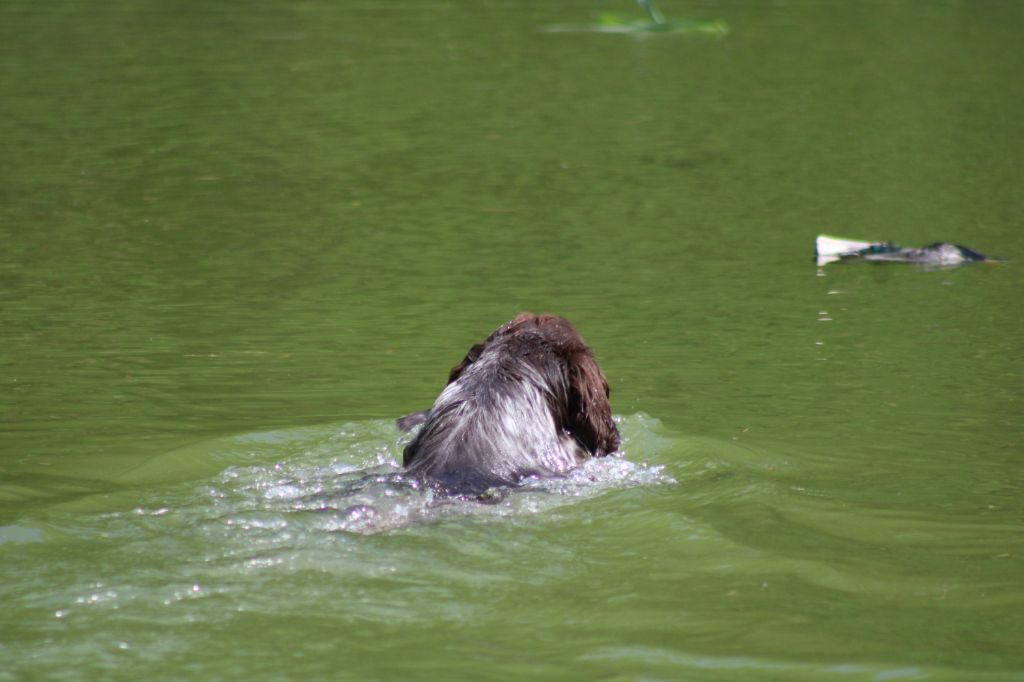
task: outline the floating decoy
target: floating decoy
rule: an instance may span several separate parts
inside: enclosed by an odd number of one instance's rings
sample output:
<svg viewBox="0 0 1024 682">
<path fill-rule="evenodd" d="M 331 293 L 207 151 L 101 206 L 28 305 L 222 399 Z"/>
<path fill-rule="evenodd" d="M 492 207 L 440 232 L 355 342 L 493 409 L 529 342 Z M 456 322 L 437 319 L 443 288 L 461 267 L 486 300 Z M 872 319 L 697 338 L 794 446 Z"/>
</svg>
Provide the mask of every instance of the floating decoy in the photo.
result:
<svg viewBox="0 0 1024 682">
<path fill-rule="evenodd" d="M 905 248 L 888 241 L 871 242 L 845 239 L 822 234 L 817 236 L 816 243 L 817 265 L 822 265 L 841 260 L 862 260 L 874 262 L 896 262 L 938 267 L 960 265 L 973 262 L 997 262 L 997 259 L 990 258 L 965 246 L 944 242 L 938 242 L 919 248 Z"/>
</svg>

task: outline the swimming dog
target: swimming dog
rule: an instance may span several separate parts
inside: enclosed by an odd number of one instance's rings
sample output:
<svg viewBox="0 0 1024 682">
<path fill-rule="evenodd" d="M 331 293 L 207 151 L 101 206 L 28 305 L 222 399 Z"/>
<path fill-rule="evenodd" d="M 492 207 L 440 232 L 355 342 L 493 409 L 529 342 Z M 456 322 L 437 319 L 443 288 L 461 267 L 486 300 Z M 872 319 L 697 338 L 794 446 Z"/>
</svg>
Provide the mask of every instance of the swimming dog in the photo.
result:
<svg viewBox="0 0 1024 682">
<path fill-rule="evenodd" d="M 561 476 L 590 456 L 604 456 L 617 450 L 621 439 L 611 415 L 608 383 L 587 344 L 568 320 L 554 315 L 522 313 L 470 348 L 464 359 L 450 370 L 447 384 L 429 410 L 408 415 L 397 421 L 403 430 L 423 425 L 404 450 L 403 463 L 409 473 L 451 495 L 478 495 L 493 487 L 514 486 L 526 479 Z"/>
</svg>

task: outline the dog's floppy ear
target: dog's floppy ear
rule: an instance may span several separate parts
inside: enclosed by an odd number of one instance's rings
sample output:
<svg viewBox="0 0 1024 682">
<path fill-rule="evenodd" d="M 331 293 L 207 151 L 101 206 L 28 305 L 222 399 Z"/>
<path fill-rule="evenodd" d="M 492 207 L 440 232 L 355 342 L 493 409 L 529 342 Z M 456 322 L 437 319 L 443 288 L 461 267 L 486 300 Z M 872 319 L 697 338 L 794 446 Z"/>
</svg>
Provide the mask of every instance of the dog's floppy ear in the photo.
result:
<svg viewBox="0 0 1024 682">
<path fill-rule="evenodd" d="M 501 326 L 493 332 L 483 341 L 472 346 L 463 360 L 450 370 L 448 381 L 449 384 L 457 380 L 466 369 L 470 365 L 478 359 L 488 344 L 497 338 L 513 332 L 519 327 L 533 320 L 535 316 L 530 313 L 523 312 Z"/>
<path fill-rule="evenodd" d="M 602 456 L 618 450 L 620 439 L 616 425 L 612 419 L 609 398 L 610 393 L 607 381 L 594 358 L 588 350 L 574 354 L 570 362 L 569 373 L 569 400 L 568 429 L 582 445 L 596 456 Z"/>
<path fill-rule="evenodd" d="M 429 415 L 429 410 L 424 410 L 420 411 L 414 412 L 399 418 L 396 420 L 396 424 L 399 429 L 404 432 L 410 431 L 421 424 L 425 423 Z"/>
<path fill-rule="evenodd" d="M 485 342 L 476 344 L 472 346 L 463 360 L 459 363 L 451 368 L 448 379 L 449 384 L 457 380 L 465 370 L 470 365 L 478 359 L 485 347 L 486 341 Z"/>
</svg>

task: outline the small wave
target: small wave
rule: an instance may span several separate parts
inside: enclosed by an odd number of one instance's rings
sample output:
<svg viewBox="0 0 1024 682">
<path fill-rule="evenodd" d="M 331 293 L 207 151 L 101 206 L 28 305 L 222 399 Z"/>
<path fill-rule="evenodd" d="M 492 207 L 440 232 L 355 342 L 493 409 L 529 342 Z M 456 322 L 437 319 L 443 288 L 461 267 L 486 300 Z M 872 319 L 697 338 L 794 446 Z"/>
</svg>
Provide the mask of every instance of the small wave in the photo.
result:
<svg viewBox="0 0 1024 682">
<path fill-rule="evenodd" d="M 244 435 L 230 440 L 235 444 L 246 443 L 256 446 L 246 457 L 261 460 L 278 452 L 286 455 L 278 459 L 228 466 L 220 475 L 200 486 L 214 508 L 212 513 L 229 527 L 260 531 L 289 529 L 291 535 L 298 525 L 303 531 L 373 533 L 459 516 L 486 515 L 516 515 L 537 513 L 617 488 L 676 483 L 661 466 L 630 461 L 629 452 L 642 447 L 645 455 L 664 443 L 653 432 L 658 422 L 642 414 L 618 419 L 623 435 L 623 453 L 588 460 L 563 478 L 530 479 L 514 489 L 495 489 L 473 500 L 439 496 L 429 487 L 405 475 L 397 460 L 408 437 L 395 438 L 392 423 L 373 422 L 327 427 L 320 431 L 308 429 Z"/>
</svg>

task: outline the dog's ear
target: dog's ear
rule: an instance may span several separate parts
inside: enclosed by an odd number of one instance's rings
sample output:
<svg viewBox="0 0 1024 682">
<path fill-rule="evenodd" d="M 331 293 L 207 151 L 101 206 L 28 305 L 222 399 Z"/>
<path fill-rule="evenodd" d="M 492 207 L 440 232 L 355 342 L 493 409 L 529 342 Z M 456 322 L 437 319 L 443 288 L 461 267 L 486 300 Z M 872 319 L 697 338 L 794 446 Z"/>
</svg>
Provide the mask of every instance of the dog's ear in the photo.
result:
<svg viewBox="0 0 1024 682">
<path fill-rule="evenodd" d="M 501 326 L 493 332 L 482 342 L 472 346 L 463 360 L 450 370 L 448 381 L 449 384 L 457 380 L 468 367 L 479 358 L 486 346 L 499 337 L 513 332 L 519 327 L 536 318 L 530 313 L 523 312 Z"/>
<path fill-rule="evenodd" d="M 478 359 L 485 347 L 486 341 L 485 342 L 476 344 L 472 346 L 463 360 L 459 363 L 451 368 L 448 379 L 449 384 L 457 380 L 465 370 L 470 365 Z"/>
<path fill-rule="evenodd" d="M 611 415 L 608 382 L 589 350 L 574 354 L 569 367 L 569 410 L 567 427 L 573 435 L 585 448 L 596 456 L 602 456 L 617 450 L 620 444 L 619 433 Z"/>
<path fill-rule="evenodd" d="M 425 423 L 429 415 L 429 410 L 424 410 L 420 411 L 414 412 L 399 418 L 396 420 L 396 424 L 399 429 L 404 432 L 410 431 L 421 424 Z"/>
</svg>

